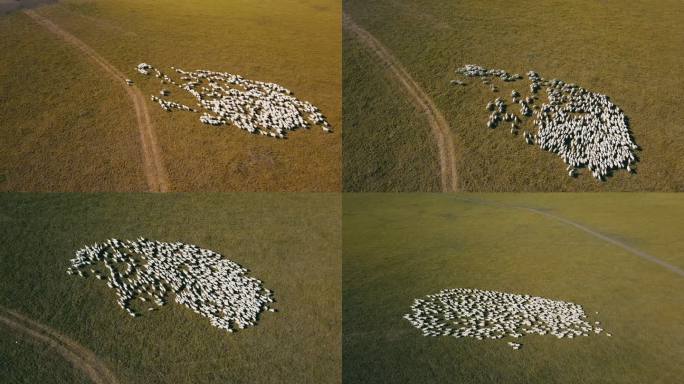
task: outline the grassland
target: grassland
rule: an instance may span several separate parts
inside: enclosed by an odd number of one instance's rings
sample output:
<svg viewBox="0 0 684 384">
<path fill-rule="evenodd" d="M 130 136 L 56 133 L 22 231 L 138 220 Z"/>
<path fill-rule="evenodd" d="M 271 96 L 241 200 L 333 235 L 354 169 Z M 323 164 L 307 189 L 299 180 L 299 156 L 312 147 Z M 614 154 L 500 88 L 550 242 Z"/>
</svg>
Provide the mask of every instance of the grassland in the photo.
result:
<svg viewBox="0 0 684 384">
<path fill-rule="evenodd" d="M 398 195 L 348 194 L 343 197 L 343 303 L 343 381 L 350 383 L 407 383 L 430 382 L 487 383 L 677 383 L 683 374 L 681 358 L 684 352 L 684 320 L 681 276 L 566 224 L 522 208 L 534 208 L 578 222 L 610 237 L 629 244 L 679 267 L 683 267 L 681 225 L 672 221 L 684 213 L 684 199 L 678 195 L 648 194 L 504 194 L 482 195 L 402 194 Z M 403 318 L 414 299 L 450 287 L 467 287 L 531 294 L 579 303 L 606 326 L 612 336 L 563 340 L 542 336 L 524 336 L 522 350 L 514 351 L 502 341 L 424 337 Z"/>
<path fill-rule="evenodd" d="M 211 69 L 240 74 L 251 79 L 276 82 L 293 90 L 297 96 L 319 106 L 337 132 L 328 136 L 319 129 L 292 133 L 289 140 L 276 141 L 250 135 L 233 127 L 218 129 L 202 125 L 194 113 L 167 113 L 150 104 L 150 110 L 173 191 L 339 191 L 341 171 L 341 70 L 340 3 L 333 1 L 266 1 L 257 3 L 246 1 L 219 2 L 202 0 L 143 3 L 131 0 L 117 1 L 65 0 L 34 9 L 80 39 L 124 73 L 128 73 L 145 94 L 158 93 L 159 84 L 135 75 L 132 67 L 143 61 L 162 67 L 176 66 L 187 69 Z M 23 150 L 3 155 L 6 179 L 0 186 L 4 190 L 46 191 L 105 190 L 127 191 L 144 189 L 140 151 L 132 108 L 119 84 L 114 84 L 100 69 L 63 42 L 44 32 L 25 15 L 16 13 L 2 18 L 0 25 L 8 39 L 0 42 L 3 52 L 12 53 L 1 58 L 3 96 L 0 107 L 4 135 Z M 33 60 L 38 62 L 27 72 L 25 63 Z M 87 112 L 90 120 L 78 117 Z"/>
<path fill-rule="evenodd" d="M 345 190 L 370 192 L 391 191 L 438 191 L 440 187 L 439 182 L 439 165 L 437 157 L 436 143 L 428 130 L 423 127 L 421 115 L 405 97 L 402 89 L 398 87 L 373 58 L 353 37 L 344 36 L 343 69 L 343 82 L 345 86 L 343 96 L 343 105 L 348 106 L 360 105 L 364 107 L 345 109 L 343 118 L 346 129 L 343 137 L 344 145 L 348 149 L 343 156 L 343 183 Z"/>
<path fill-rule="evenodd" d="M 79 191 L 90 190 L 109 191 L 114 190 L 143 191 L 146 187 L 141 165 L 142 160 L 135 122 L 123 89 L 93 68 L 90 62 L 81 58 L 76 50 L 67 48 L 63 43 L 22 14 L 14 13 L 0 17 L 0 50 L 5 53 L 0 56 L 0 140 L 4 144 L 0 155 L 0 191 Z"/>
<path fill-rule="evenodd" d="M 0 14 L 5 13 L 9 13 L 18 9 L 28 9 L 47 3 L 53 3 L 59 0 L 0 0 Z"/>
<path fill-rule="evenodd" d="M 0 372 L 4 383 L 18 384 L 43 383 L 47 384 L 58 383 L 91 383 L 80 371 L 74 369 L 50 348 L 35 343 L 11 332 L 4 328 L 0 328 L 0 342 L 3 357 L 0 363 Z"/>
<path fill-rule="evenodd" d="M 344 0 L 344 10 L 386 46 L 437 104 L 449 123 L 458 156 L 456 165 L 461 189 L 467 191 L 684 191 L 684 166 L 679 154 L 684 150 L 684 112 L 679 107 L 679 91 L 684 85 L 684 79 L 671 72 L 680 67 L 684 48 L 684 32 L 680 27 L 684 6 L 678 1 L 577 1 L 573 2 L 524 0 L 497 2 L 419 0 L 415 1 L 376 1 Z M 585 170 L 577 179 L 566 177 L 562 161 L 555 155 L 524 144 L 522 138 L 513 136 L 505 129 L 487 129 L 485 105 L 493 96 L 492 92 L 475 84 L 465 87 L 449 86 L 456 68 L 469 63 L 521 73 L 534 69 L 547 78 L 558 78 L 610 96 L 627 114 L 636 141 L 642 148 L 637 174 L 630 175 L 621 170 L 606 182 L 595 182 Z M 406 120 L 411 123 L 391 127 L 399 135 L 413 135 L 412 130 L 421 126 L 428 130 L 426 123 L 410 108 L 398 111 L 390 108 L 372 121 L 365 123 L 360 119 L 367 111 L 365 100 L 373 100 L 375 104 L 392 103 L 377 87 L 364 87 L 349 91 L 355 98 L 344 96 L 345 119 L 360 120 L 354 128 L 355 141 L 365 141 L 364 137 L 389 127 L 377 125 L 383 121 Z M 344 138 L 345 167 L 355 169 L 362 168 L 355 143 Z M 345 68 L 364 65 L 368 60 L 345 39 Z M 378 190 L 371 179 L 365 180 L 370 186 L 345 179 L 344 190 Z M 429 148 L 420 141 L 414 149 L 398 152 L 413 157 L 419 152 L 430 157 Z M 384 158 L 385 147 L 378 147 L 373 154 L 364 149 L 364 157 Z M 394 178 L 401 179 L 401 169 L 387 168 L 384 172 L 396 172 Z M 414 190 L 413 181 L 407 180 L 405 190 Z M 355 84 L 344 82 L 344 92 Z"/>
<path fill-rule="evenodd" d="M 59 331 L 91 350 L 113 371 L 120 383 L 280 383 L 284 382 L 339 383 L 341 374 L 340 197 L 334 194 L 166 194 L 162 195 L 142 194 L 5 194 L 0 200 L 0 238 L 4 247 L 0 251 L 0 306 L 13 309 Z M 217 251 L 247 268 L 276 294 L 278 312 L 263 315 L 256 327 L 233 334 L 211 327 L 206 319 L 174 303 L 134 320 L 116 306 L 114 293 L 99 280 L 71 277 L 64 272 L 76 248 L 111 237 L 134 238 L 142 235 L 165 241 L 184 241 Z M 0 374 L 4 382 L 82 382 L 84 378 L 43 346 L 30 344 L 27 340 L 2 328 L 0 332 Z"/>
</svg>

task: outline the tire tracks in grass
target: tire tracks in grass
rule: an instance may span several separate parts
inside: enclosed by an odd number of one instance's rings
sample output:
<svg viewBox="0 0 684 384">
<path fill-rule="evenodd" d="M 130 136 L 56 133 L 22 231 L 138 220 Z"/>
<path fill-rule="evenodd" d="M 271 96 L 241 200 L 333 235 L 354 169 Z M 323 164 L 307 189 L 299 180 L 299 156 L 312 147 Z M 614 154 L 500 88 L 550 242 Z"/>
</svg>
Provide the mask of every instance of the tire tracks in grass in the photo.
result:
<svg viewBox="0 0 684 384">
<path fill-rule="evenodd" d="M 0 324 L 14 331 L 20 332 L 29 338 L 34 341 L 52 348 L 74 367 L 79 370 L 94 383 L 99 384 L 118 384 L 117 379 L 104 363 L 100 361 L 94 353 L 85 347 L 73 340 L 51 328 L 28 318 L 12 310 L 0 306 Z"/>
<path fill-rule="evenodd" d="M 352 33 L 356 38 L 360 42 L 382 62 L 386 65 L 397 82 L 407 93 L 414 105 L 425 113 L 430 127 L 438 147 L 440 167 L 440 184 L 443 192 L 454 192 L 459 190 L 455 161 L 455 151 L 449 125 L 444 117 L 432 100 L 384 45 L 371 34 L 356 23 L 347 13 L 343 13 L 343 28 Z"/>
<path fill-rule="evenodd" d="M 618 247 L 625 251 L 645 260 L 654 263 L 679 276 L 684 278 L 684 270 L 659 258 L 637 248 L 623 241 L 613 238 L 590 227 L 580 223 L 550 212 L 547 210 L 528 206 L 502 203 L 494 201 L 481 199 L 472 197 L 468 198 L 458 196 L 457 200 L 473 203 L 521 210 L 536 214 L 572 227 L 600 240 Z"/>
<path fill-rule="evenodd" d="M 77 37 L 62 29 L 56 24 L 32 10 L 28 9 L 22 12 L 49 31 L 80 50 L 85 55 L 101 67 L 116 81 L 123 86 L 134 107 L 140 138 L 142 152 L 144 172 L 149 190 L 153 192 L 167 192 L 169 188 L 168 174 L 161 158 L 161 152 L 151 120 L 144 97 L 140 90 L 132 86 L 125 85 L 125 75 Z"/>
</svg>

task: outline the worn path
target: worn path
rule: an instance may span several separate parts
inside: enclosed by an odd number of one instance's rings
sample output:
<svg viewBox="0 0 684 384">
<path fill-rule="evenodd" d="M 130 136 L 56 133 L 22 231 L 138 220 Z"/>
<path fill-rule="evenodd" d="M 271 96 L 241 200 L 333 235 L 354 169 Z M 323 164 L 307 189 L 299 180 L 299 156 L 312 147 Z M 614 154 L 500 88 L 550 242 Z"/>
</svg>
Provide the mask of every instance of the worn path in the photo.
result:
<svg viewBox="0 0 684 384">
<path fill-rule="evenodd" d="M 343 13 L 343 28 L 352 33 L 359 41 L 385 64 L 400 85 L 406 90 L 414 105 L 425 113 L 430 127 L 437 144 L 439 153 L 441 190 L 445 192 L 453 192 L 458 190 L 458 180 L 455 163 L 455 151 L 449 125 L 432 100 L 408 73 L 397 59 L 374 36 L 354 22 L 348 14 Z"/>
<path fill-rule="evenodd" d="M 115 377 L 105 364 L 101 362 L 93 352 L 71 339 L 53 329 L 28 318 L 12 310 L 0 307 L 0 325 L 17 332 L 21 333 L 35 342 L 51 347 L 67 361 L 89 378 L 93 383 L 100 384 L 119 384 Z"/>
<path fill-rule="evenodd" d="M 628 252 L 641 258 L 656 264 L 684 278 L 684 270 L 678 267 L 668 263 L 646 252 L 640 250 L 623 241 L 609 237 L 589 227 L 574 221 L 567 219 L 563 217 L 540 209 L 525 207 L 518 207 L 520 208 L 546 217 L 563 223 L 573 227 L 601 240 L 619 247 Z"/>
<path fill-rule="evenodd" d="M 456 199 L 473 203 L 496 206 L 504 208 L 523 210 L 529 212 L 543 216 L 549 219 L 554 220 L 582 231 L 602 241 L 609 243 L 645 260 L 656 264 L 684 278 L 684 270 L 680 268 L 637 248 L 623 241 L 613 238 L 585 225 L 546 210 L 527 206 L 502 203 L 494 201 L 482 199 L 474 197 L 459 197 Z"/>
<path fill-rule="evenodd" d="M 116 81 L 123 86 L 129 98 L 133 104 L 136 116 L 142 150 L 144 171 L 149 190 L 155 192 L 166 192 L 169 188 L 168 176 L 161 157 L 160 149 L 143 94 L 136 88 L 125 84 L 126 77 L 122 73 L 86 44 L 48 19 L 32 10 L 24 10 L 23 12 L 49 31 L 58 36 L 68 43 L 74 46 L 103 69 Z"/>
</svg>

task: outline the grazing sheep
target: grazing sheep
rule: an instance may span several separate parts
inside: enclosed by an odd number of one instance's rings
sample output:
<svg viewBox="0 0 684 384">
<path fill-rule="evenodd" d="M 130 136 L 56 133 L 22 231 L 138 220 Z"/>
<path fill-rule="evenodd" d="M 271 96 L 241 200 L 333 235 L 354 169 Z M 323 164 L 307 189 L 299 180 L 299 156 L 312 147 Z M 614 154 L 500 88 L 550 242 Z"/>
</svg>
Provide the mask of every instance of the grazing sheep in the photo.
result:
<svg viewBox="0 0 684 384">
<path fill-rule="evenodd" d="M 291 91 L 277 84 L 250 80 L 234 74 L 204 70 L 186 71 L 176 67 L 171 68 L 180 76 L 181 82 L 176 83 L 171 77 L 148 64 L 142 63 L 135 67 L 139 72 L 146 75 L 154 71 L 156 77 L 161 79 L 162 83 L 173 84 L 190 94 L 198 101 L 198 105 L 205 111 L 199 118 L 202 123 L 216 126 L 223 125 L 232 125 L 252 133 L 270 137 L 285 138 L 288 132 L 301 128 L 307 128 L 311 125 L 319 125 L 324 132 L 332 132 L 332 128 L 320 110 L 311 103 L 297 99 Z M 152 97 L 152 101 L 157 101 L 165 111 L 181 110 L 197 112 L 193 109 L 181 104 Z M 168 90 L 162 90 L 159 95 L 168 96 Z"/>
<path fill-rule="evenodd" d="M 527 76 L 530 81 L 530 96 L 523 97 L 515 90 L 511 91 L 512 101 L 520 105 L 520 114 L 524 117 L 534 115 L 534 124 L 538 132 L 533 135 L 524 132 L 523 137 L 528 144 L 537 143 L 541 149 L 555 153 L 573 169 L 568 171 L 569 176 L 574 177 L 576 168 L 587 167 L 596 179 L 603 180 L 613 169 L 625 169 L 632 173 L 636 157 L 635 152 L 638 147 L 630 135 L 627 117 L 606 95 L 589 91 L 574 84 L 570 84 L 557 79 L 546 80 L 534 71 L 528 71 Z M 515 81 L 523 77 L 516 74 L 512 76 L 502 70 L 486 68 L 469 64 L 455 71 L 467 77 L 480 77 L 489 82 L 490 79 L 499 78 L 505 81 Z M 539 104 L 535 102 L 539 98 L 536 94 L 544 84 L 548 102 Z M 490 111 L 496 107 L 499 113 L 503 113 L 503 109 L 496 103 L 489 102 L 486 109 Z M 497 124 L 491 115 L 487 125 L 491 128 Z M 516 124 L 521 122 L 517 115 L 513 119 Z M 509 121 L 510 116 L 506 115 L 504 120 Z M 495 85 L 491 83 L 490 88 L 495 89 Z"/>
<path fill-rule="evenodd" d="M 247 270 L 215 252 L 182 242 L 168 243 L 139 238 L 134 241 L 111 239 L 105 242 L 88 246 L 78 250 L 67 271 L 69 275 L 77 274 L 84 278 L 83 268 L 88 268 L 97 276 L 101 276 L 97 268 L 108 271 L 107 286 L 115 290 L 118 297 L 117 304 L 133 318 L 139 315 L 130 305 L 137 299 L 140 303 L 136 307 L 145 307 L 150 305 L 163 306 L 171 292 L 176 302 L 209 319 L 211 325 L 232 332 L 237 328 L 242 329 L 256 325 L 260 313 L 269 309 L 274 300 L 271 291 L 263 288 L 261 280 L 246 276 Z M 147 307 L 148 311 L 153 311 L 154 307 Z"/>
<path fill-rule="evenodd" d="M 603 330 L 598 321 L 590 324 L 582 307 L 574 303 L 527 295 L 512 294 L 495 291 L 488 291 L 476 289 L 458 288 L 444 290 L 415 300 L 409 313 L 402 316 L 422 332 L 424 336 L 449 336 L 457 338 L 470 337 L 480 340 L 487 339 L 501 339 L 505 337 L 520 338 L 527 334 L 550 335 L 560 338 L 570 339 L 581 336 L 587 337 L 591 331 L 599 335 Z M 508 345 L 517 350 L 521 348 L 522 344 L 508 341 Z"/>
</svg>

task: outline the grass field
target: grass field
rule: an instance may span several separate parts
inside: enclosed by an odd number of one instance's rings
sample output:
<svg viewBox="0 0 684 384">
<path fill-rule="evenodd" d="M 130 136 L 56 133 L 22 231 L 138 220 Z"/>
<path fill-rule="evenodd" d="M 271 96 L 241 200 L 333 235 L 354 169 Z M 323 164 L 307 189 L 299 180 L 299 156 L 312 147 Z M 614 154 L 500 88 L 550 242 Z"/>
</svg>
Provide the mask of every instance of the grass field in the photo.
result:
<svg viewBox="0 0 684 384">
<path fill-rule="evenodd" d="M 555 219 L 526 209 L 531 208 L 571 220 L 661 259 L 679 268 L 684 268 L 682 226 L 673 220 L 684 215 L 684 198 L 674 194 L 473 194 L 455 195 L 433 194 L 350 194 L 343 197 L 343 379 L 345 383 L 408 383 L 431 382 L 490 383 L 678 383 L 684 372 L 681 362 L 684 354 L 684 300 L 681 294 L 684 277 Z M 576 302 L 603 324 L 612 337 L 599 336 L 561 341 L 547 336 L 526 336 L 521 339 L 524 347 L 516 352 L 503 341 L 425 337 L 402 317 L 415 299 L 444 289 L 466 287 L 534 295 Z"/>
<path fill-rule="evenodd" d="M 135 74 L 132 67 L 143 61 L 162 68 L 207 69 L 236 73 L 251 79 L 275 82 L 293 90 L 296 96 L 320 107 L 336 131 L 327 135 L 319 129 L 291 133 L 288 140 L 270 140 L 252 135 L 233 127 L 211 128 L 200 123 L 195 113 L 166 113 L 150 102 L 149 107 L 173 191 L 339 191 L 341 172 L 341 61 L 340 3 L 333 1 L 242 1 L 220 2 L 205 0 L 153 2 L 121 1 L 65 0 L 34 9 L 87 44 L 121 71 L 130 76 L 145 95 L 159 92 L 159 83 Z M 0 18 L 1 48 L 5 54 L 0 59 L 0 114 L 4 143 L 17 150 L 3 152 L 0 158 L 5 178 L 0 184 L 1 190 L 54 191 L 124 191 L 145 189 L 140 146 L 132 108 L 120 84 L 116 84 L 98 67 L 72 47 L 47 32 L 22 13 L 13 13 Z"/>
<path fill-rule="evenodd" d="M 439 167 L 435 140 L 424 126 L 421 115 L 403 95 L 402 91 L 365 50 L 353 37 L 344 35 L 343 78 L 344 89 L 343 98 L 344 109 L 344 121 L 345 131 L 343 139 L 346 150 L 343 159 L 343 184 L 346 191 L 380 192 L 385 191 L 439 191 Z M 353 108 L 356 104 L 363 108 Z"/>
<path fill-rule="evenodd" d="M 52 191 L 115 190 L 142 191 L 146 188 L 135 122 L 123 89 L 93 68 L 90 62 L 81 58 L 76 50 L 65 48 L 64 44 L 22 14 L 14 13 L 0 17 L 0 50 L 5 53 L 0 56 L 0 137 L 4 147 L 0 154 L 0 190 L 27 191 Z"/>
<path fill-rule="evenodd" d="M 20 383 L 30 384 L 39 382 L 44 383 L 91 383 L 80 371 L 72 369 L 70 365 L 65 363 L 60 356 L 56 355 L 52 349 L 30 342 L 8 330 L 0 327 L 0 344 L 3 358 L 0 362 L 0 371 L 4 382 L 15 384 Z"/>
<path fill-rule="evenodd" d="M 435 102 L 449 123 L 457 153 L 457 169 L 461 190 L 470 191 L 684 191 L 684 166 L 679 154 L 684 150 L 684 111 L 677 107 L 684 78 L 671 73 L 681 66 L 684 50 L 684 31 L 679 27 L 684 18 L 684 5 L 677 1 L 533 1 L 529 0 L 482 2 L 425 0 L 411 1 L 378 1 L 344 0 L 344 11 L 386 46 Z M 597 182 L 585 169 L 578 178 L 568 178 L 561 158 L 525 144 L 521 137 L 514 137 L 505 129 L 488 129 L 485 125 L 487 114 L 484 107 L 495 95 L 472 80 L 467 88 L 448 85 L 456 68 L 470 63 L 522 74 L 533 68 L 546 78 L 558 78 L 607 95 L 624 110 L 637 143 L 642 149 L 636 175 L 619 171 L 606 182 Z M 395 98 L 406 95 L 397 92 L 389 99 L 381 87 L 360 87 L 346 80 L 350 75 L 344 74 L 344 120 L 357 121 L 352 135 L 344 135 L 345 175 L 366 166 L 368 158 L 384 159 L 387 147 L 377 145 L 374 152 L 357 148 L 356 142 L 368 141 L 376 132 L 391 129 L 398 135 L 411 136 L 413 130 L 421 127 L 428 132 L 427 122 L 412 108 L 375 110 L 379 115 L 371 120 L 362 118 L 367 112 L 369 99 L 375 104 L 396 104 Z M 368 58 L 345 36 L 344 43 L 344 67 L 360 70 L 369 65 Z M 344 190 L 365 191 L 382 189 L 382 183 L 369 178 L 362 182 L 345 178 Z M 421 141 L 412 150 L 402 148 L 397 164 L 418 156 L 433 156 Z M 396 179 L 401 179 L 403 168 L 382 168 Z M 383 69 L 366 69 L 367 75 L 355 74 L 356 79 L 374 75 Z M 410 191 L 416 189 L 413 180 L 407 180 L 403 190 Z M 397 125 L 382 123 L 403 120 L 409 123 Z M 505 96 L 511 87 L 503 87 L 499 93 Z"/>
<path fill-rule="evenodd" d="M 112 371 L 120 383 L 340 383 L 341 377 L 340 196 L 335 194 L 125 194 L 5 194 L 0 200 L 0 280 L 0 307 L 13 309 L 66 335 L 94 352 Z M 158 311 L 133 319 L 117 306 L 115 295 L 102 281 L 68 276 L 65 271 L 76 248 L 112 237 L 128 239 L 141 236 L 164 241 L 183 241 L 216 251 L 249 269 L 251 275 L 264 281 L 264 286 L 274 291 L 279 312 L 263 314 L 257 326 L 232 334 L 212 327 L 206 319 L 172 302 Z M 21 335 L 9 332 L 0 322 L 0 375 L 2 383 L 83 382 L 86 378 L 42 345 L 34 345 Z"/>
</svg>

